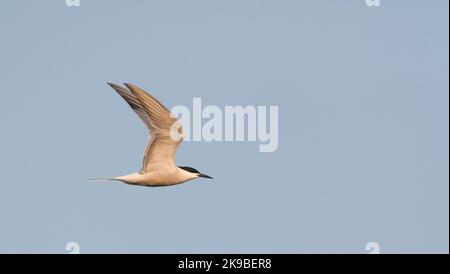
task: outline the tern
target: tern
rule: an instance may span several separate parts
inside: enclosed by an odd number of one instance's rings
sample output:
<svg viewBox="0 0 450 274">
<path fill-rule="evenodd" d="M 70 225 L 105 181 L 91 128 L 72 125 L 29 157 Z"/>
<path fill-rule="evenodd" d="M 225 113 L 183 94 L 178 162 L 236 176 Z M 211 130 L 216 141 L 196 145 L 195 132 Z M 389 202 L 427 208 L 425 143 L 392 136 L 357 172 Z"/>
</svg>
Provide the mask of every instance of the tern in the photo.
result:
<svg viewBox="0 0 450 274">
<path fill-rule="evenodd" d="M 168 186 L 180 184 L 196 178 L 213 178 L 198 171 L 197 169 L 186 166 L 177 166 L 175 159 L 176 153 L 179 146 L 183 139 L 184 135 L 181 125 L 177 118 L 173 117 L 168 109 L 154 97 L 137 86 L 127 83 L 123 87 L 112 83 L 108 83 L 128 104 L 144 123 L 148 129 L 149 133 L 148 142 L 144 154 L 142 167 L 139 172 L 117 177 L 104 179 L 89 179 L 95 181 L 114 180 L 123 182 L 132 185 L 150 186 L 154 187 L 159 186 Z"/>
</svg>

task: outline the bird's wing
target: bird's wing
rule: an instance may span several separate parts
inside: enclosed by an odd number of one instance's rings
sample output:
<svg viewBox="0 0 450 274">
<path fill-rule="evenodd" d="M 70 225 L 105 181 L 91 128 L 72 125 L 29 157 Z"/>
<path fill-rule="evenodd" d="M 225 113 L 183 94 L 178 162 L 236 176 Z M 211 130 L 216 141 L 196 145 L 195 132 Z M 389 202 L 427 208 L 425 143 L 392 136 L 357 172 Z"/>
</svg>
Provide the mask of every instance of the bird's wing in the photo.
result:
<svg viewBox="0 0 450 274">
<path fill-rule="evenodd" d="M 140 101 L 126 88 L 123 87 L 112 83 L 108 83 L 129 105 L 133 110 L 140 118 L 151 132 L 152 128 L 151 122 L 147 114 L 141 105 Z"/>
<path fill-rule="evenodd" d="M 138 115 L 146 125 L 149 130 L 149 140 L 144 155 L 142 172 L 148 172 L 154 169 L 172 168 L 176 166 L 175 161 L 175 157 L 177 149 L 183 138 L 183 133 L 181 125 L 177 119 L 171 116 L 169 110 L 155 98 L 138 87 L 131 84 L 125 84 L 127 89 L 114 84 L 110 84 Z"/>
</svg>

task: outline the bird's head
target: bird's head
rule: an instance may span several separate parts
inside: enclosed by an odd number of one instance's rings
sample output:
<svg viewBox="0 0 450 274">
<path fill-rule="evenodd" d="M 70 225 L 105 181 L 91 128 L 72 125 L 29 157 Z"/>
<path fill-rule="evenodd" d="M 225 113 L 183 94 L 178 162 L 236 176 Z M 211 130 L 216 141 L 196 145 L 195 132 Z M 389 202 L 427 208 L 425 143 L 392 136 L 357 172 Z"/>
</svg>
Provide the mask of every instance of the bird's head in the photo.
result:
<svg viewBox="0 0 450 274">
<path fill-rule="evenodd" d="M 185 166 L 179 166 L 179 168 L 184 170 L 190 173 L 194 176 L 196 176 L 193 178 L 204 178 L 213 179 L 213 178 L 207 175 L 200 172 L 196 169 L 191 167 Z"/>
</svg>

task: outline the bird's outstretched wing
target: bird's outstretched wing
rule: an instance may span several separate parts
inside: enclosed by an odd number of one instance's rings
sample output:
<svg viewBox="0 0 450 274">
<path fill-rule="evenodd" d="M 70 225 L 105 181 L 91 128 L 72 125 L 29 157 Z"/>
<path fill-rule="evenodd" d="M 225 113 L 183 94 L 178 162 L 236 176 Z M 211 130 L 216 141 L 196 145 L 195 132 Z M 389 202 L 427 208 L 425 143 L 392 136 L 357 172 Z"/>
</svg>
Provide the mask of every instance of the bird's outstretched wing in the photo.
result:
<svg viewBox="0 0 450 274">
<path fill-rule="evenodd" d="M 170 115 L 170 111 L 154 97 L 138 87 L 131 84 L 125 83 L 126 88 L 110 83 L 108 83 L 130 106 L 146 125 L 149 131 L 149 139 L 144 154 L 143 166 L 141 172 L 148 172 L 153 169 L 168 168 L 176 168 L 175 157 L 177 149 L 183 138 L 183 132 L 180 124 L 178 120 Z"/>
</svg>

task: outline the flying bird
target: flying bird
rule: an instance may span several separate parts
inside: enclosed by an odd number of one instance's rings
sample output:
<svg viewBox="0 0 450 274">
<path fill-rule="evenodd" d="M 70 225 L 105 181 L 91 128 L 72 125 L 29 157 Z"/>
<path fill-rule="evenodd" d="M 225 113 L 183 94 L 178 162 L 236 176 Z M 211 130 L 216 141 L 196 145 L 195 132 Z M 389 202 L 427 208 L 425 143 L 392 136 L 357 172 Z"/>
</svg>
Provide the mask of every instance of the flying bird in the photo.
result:
<svg viewBox="0 0 450 274">
<path fill-rule="evenodd" d="M 120 86 L 112 83 L 108 83 L 128 104 L 144 123 L 148 129 L 149 133 L 148 142 L 144 154 L 142 167 L 139 172 L 117 177 L 104 179 L 90 179 L 95 181 L 112 180 L 120 181 L 131 185 L 152 186 L 167 186 L 180 184 L 196 178 L 207 178 L 211 179 L 213 178 L 198 171 L 197 169 L 186 166 L 177 166 L 175 159 L 176 153 L 179 146 L 183 139 L 184 134 L 180 123 L 177 118 L 173 117 L 168 109 L 153 96 L 136 86 L 131 84 L 125 83 L 125 87 Z"/>
</svg>

